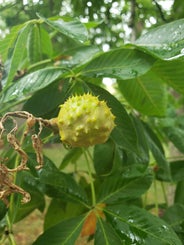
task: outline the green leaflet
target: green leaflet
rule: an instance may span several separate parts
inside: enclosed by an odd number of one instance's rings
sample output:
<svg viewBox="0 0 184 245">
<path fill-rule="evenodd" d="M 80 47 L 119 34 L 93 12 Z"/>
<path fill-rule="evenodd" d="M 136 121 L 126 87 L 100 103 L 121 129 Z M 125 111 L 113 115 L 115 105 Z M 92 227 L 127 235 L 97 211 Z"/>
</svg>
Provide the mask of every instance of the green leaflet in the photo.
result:
<svg viewBox="0 0 184 245">
<path fill-rule="evenodd" d="M 22 100 L 31 96 L 31 94 L 46 87 L 57 79 L 64 73 L 62 69 L 59 67 L 46 67 L 48 68 L 41 69 L 29 74 L 26 76 L 22 78 L 17 82 L 12 85 L 6 89 L 5 88 L 0 98 L 0 102 L 2 103 L 6 103 L 15 100 L 20 102 Z"/>
<path fill-rule="evenodd" d="M 139 165 L 133 165 L 123 169 L 123 170 L 110 176 L 107 176 L 104 181 L 101 185 L 98 194 L 98 202 L 110 204 L 117 203 L 123 200 L 127 200 L 134 199 L 141 196 L 142 194 L 148 190 L 152 182 L 152 177 L 153 177 L 151 173 L 143 167 Z"/>
<path fill-rule="evenodd" d="M 45 231 L 33 244 L 34 245 L 59 245 L 74 245 L 80 233 L 81 228 L 84 221 L 84 216 L 79 216 L 68 220 L 65 220 L 59 223 Z"/>
<path fill-rule="evenodd" d="M 12 46 L 13 50 L 11 52 L 10 57 L 7 61 L 5 65 L 6 70 L 7 68 L 8 75 L 3 82 L 4 83 L 6 87 L 11 83 L 16 73 L 19 68 L 21 62 L 24 56 L 26 50 L 26 46 L 28 34 L 31 28 L 31 23 L 27 23 L 19 32 L 16 40 L 13 47 Z"/>
<path fill-rule="evenodd" d="M 180 19 L 175 21 L 174 21 L 164 25 L 160 26 L 149 31 L 145 34 L 140 37 L 135 43 L 138 47 L 140 47 L 161 59 L 163 59 L 178 58 L 183 56 L 184 34 L 182 30 L 183 30 L 184 26 L 184 19 Z"/>
<path fill-rule="evenodd" d="M 67 37 L 71 38 L 76 41 L 83 43 L 83 42 L 87 41 L 87 31 L 84 25 L 77 19 L 64 18 L 60 18 L 55 20 L 47 19 L 41 16 L 40 17 L 41 19 L 50 26 L 54 29 L 65 35 Z"/>
<path fill-rule="evenodd" d="M 117 233 L 121 239 L 122 244 L 130 245 L 134 244 L 147 245 L 147 244 L 152 245 L 164 245 L 162 244 L 169 245 L 182 245 L 180 240 L 170 226 L 165 222 L 159 218 L 151 214 L 143 209 L 137 208 L 139 207 L 120 205 L 114 205 L 116 206 L 108 207 L 105 211 L 107 214 L 108 219 L 111 223 L 112 227 Z"/>
<path fill-rule="evenodd" d="M 28 57 L 30 64 L 33 64 L 41 60 L 42 58 L 42 50 L 41 43 L 40 28 L 38 24 L 33 24 L 31 27 L 31 29 L 28 36 L 27 46 L 28 52 Z"/>
<path fill-rule="evenodd" d="M 118 83 L 119 88 L 128 102 L 137 110 L 144 114 L 148 115 L 149 116 L 164 116 L 165 114 L 167 102 L 167 96 L 165 84 L 163 82 L 161 78 L 152 71 L 148 72 L 142 76 L 129 80 L 119 80 Z"/>
<path fill-rule="evenodd" d="M 109 77 L 121 79 L 123 80 L 130 79 L 137 77 L 144 74 L 145 73 L 151 68 L 155 61 L 155 58 L 140 51 L 135 49 L 130 49 L 123 47 L 124 48 L 115 49 L 108 52 L 99 54 L 98 56 L 93 59 L 83 68 L 82 73 L 84 75 L 90 77 Z"/>
</svg>

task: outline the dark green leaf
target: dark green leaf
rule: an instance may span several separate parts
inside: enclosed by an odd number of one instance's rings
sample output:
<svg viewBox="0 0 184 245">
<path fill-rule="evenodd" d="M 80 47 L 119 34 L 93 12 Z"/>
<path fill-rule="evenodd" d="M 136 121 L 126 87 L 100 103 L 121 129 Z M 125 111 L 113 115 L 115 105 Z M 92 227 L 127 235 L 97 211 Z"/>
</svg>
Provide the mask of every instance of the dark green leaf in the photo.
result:
<svg viewBox="0 0 184 245">
<path fill-rule="evenodd" d="M 184 160 L 178 160 L 180 161 L 175 161 L 170 163 L 171 173 L 173 181 L 177 181 L 176 182 L 184 180 Z"/>
<path fill-rule="evenodd" d="M 164 213 L 163 217 L 162 217 L 175 231 L 179 236 L 180 234 L 184 235 L 184 205 L 180 204 L 174 204 L 174 205 L 168 208 Z"/>
<path fill-rule="evenodd" d="M 74 40 L 79 42 L 83 42 L 87 41 L 87 35 L 88 35 L 87 31 L 85 27 L 79 20 L 75 19 L 71 19 L 63 18 L 65 17 L 55 20 L 50 20 L 42 17 L 40 18 L 44 20 L 45 24 L 46 23 L 54 29 L 68 37 L 74 39 Z"/>
<path fill-rule="evenodd" d="M 165 157 L 164 150 L 161 143 L 159 139 L 152 129 L 146 124 L 144 124 L 146 136 L 148 143 L 149 147 L 158 166 L 158 170 L 157 170 L 156 174 L 159 179 L 164 180 L 170 181 L 171 179 L 170 167 L 168 162 Z"/>
<path fill-rule="evenodd" d="M 60 82 L 54 82 L 48 86 L 38 91 L 29 98 L 26 102 L 23 107 L 23 110 L 25 110 L 31 113 L 35 116 L 43 116 L 47 115 L 54 110 L 56 111 L 56 116 L 59 110 L 59 105 L 63 103 L 66 99 L 67 94 L 68 96 L 68 91 L 70 88 L 70 84 L 66 81 L 62 82 L 58 81 Z"/>
<path fill-rule="evenodd" d="M 184 60 L 174 60 L 172 61 L 158 61 L 154 67 L 154 71 L 157 73 L 160 78 L 170 86 L 180 93 L 184 94 L 184 85 L 183 81 L 184 73 Z"/>
<path fill-rule="evenodd" d="M 177 58 L 183 56 L 184 36 L 183 30 L 184 26 L 184 19 L 180 19 L 158 27 L 151 30 L 145 34 L 140 37 L 135 43 L 140 47 L 141 47 L 162 59 L 168 59 L 173 57 Z"/>
<path fill-rule="evenodd" d="M 137 110 L 144 114 L 151 116 L 161 116 L 165 115 L 167 98 L 166 90 L 162 80 L 154 72 L 150 71 L 144 75 L 136 78 L 134 79 L 122 81 L 118 81 L 119 88 L 128 102 Z"/>
<path fill-rule="evenodd" d="M 40 172 L 40 181 L 41 183 L 46 185 L 46 193 L 50 196 L 58 198 L 63 198 L 63 199 L 83 204 L 85 206 L 88 202 L 87 196 L 85 192 L 82 187 L 78 185 L 72 177 L 68 174 L 61 172 L 55 167 L 54 168 L 50 161 L 50 163 L 44 164 L 44 166 Z"/>
<path fill-rule="evenodd" d="M 0 220 L 2 220 L 6 214 L 6 213 L 8 210 L 5 204 L 0 200 Z"/>
<path fill-rule="evenodd" d="M 174 17 L 174 19 L 179 19 L 184 17 L 184 11 L 183 13 L 184 7 L 184 2 L 179 0 L 175 0 L 173 3 L 172 10 L 172 14 Z"/>
<path fill-rule="evenodd" d="M 116 116 L 115 122 L 116 126 L 113 131 L 111 135 L 112 139 L 114 140 L 117 145 L 125 149 L 133 152 L 137 154 L 138 152 L 137 137 L 135 128 L 128 114 L 121 103 L 112 95 L 109 92 L 102 88 L 98 86 L 94 85 L 90 83 L 87 83 L 87 84 L 91 90 L 91 92 L 98 96 L 99 96 L 99 98 L 107 102 L 107 105 L 112 109 L 112 113 Z"/>
<path fill-rule="evenodd" d="M 175 203 L 179 203 L 184 205 L 184 190 L 183 192 L 184 186 L 184 180 L 183 180 L 179 182 L 178 182 L 176 187 L 174 201 Z"/>
<path fill-rule="evenodd" d="M 174 112 L 170 115 L 172 116 L 164 118 L 159 121 L 160 124 L 159 125 L 167 137 L 175 146 L 179 151 L 184 152 L 184 145 L 183 141 L 184 133 L 184 118 L 182 114 L 180 115 L 179 116 L 175 109 L 174 108 Z"/>
<path fill-rule="evenodd" d="M 123 162 L 124 158 L 124 150 L 120 147 L 116 145 L 114 151 L 113 167 L 111 172 L 112 174 L 117 173 L 120 171 L 120 172 L 122 171 L 124 166 Z"/>
<path fill-rule="evenodd" d="M 4 63 L 6 61 L 9 50 L 12 48 L 15 41 L 17 37 L 18 33 L 25 25 L 26 24 L 22 24 L 17 26 L 16 26 L 12 28 L 10 33 L 6 35 L 6 37 L 5 38 L 0 40 L 0 49 L 1 57 Z"/>
<path fill-rule="evenodd" d="M 17 71 L 20 67 L 20 63 L 22 62 L 22 59 L 24 55 L 24 52 L 26 48 L 27 39 L 29 31 L 30 31 L 31 25 L 32 24 L 27 24 L 20 30 L 16 41 L 13 48 L 13 52 L 12 52 L 10 60 L 8 60 L 8 66 L 7 68 L 5 64 L 5 66 L 6 72 L 7 70 L 8 75 L 5 82 L 4 80 L 3 82 L 6 87 L 11 83 Z"/>
<path fill-rule="evenodd" d="M 183 142 L 184 134 L 184 130 L 178 127 L 166 127 L 163 129 L 165 133 L 169 139 L 175 146 L 180 152 L 184 153 L 184 140 Z"/>
<path fill-rule="evenodd" d="M 112 50 L 108 52 L 99 54 L 96 58 L 92 59 L 82 70 L 82 74 L 86 76 L 107 77 L 111 77 L 121 79 L 123 80 L 130 79 L 137 77 L 144 74 L 145 73 L 149 70 L 150 70 L 155 61 L 156 60 L 152 57 L 140 51 L 134 49 L 130 49 L 122 48 L 120 49 Z"/>
<path fill-rule="evenodd" d="M 40 33 L 41 43 L 41 47 L 43 55 L 47 57 L 51 58 L 53 54 L 53 49 L 50 35 L 49 34 L 44 28 L 41 27 L 43 26 L 39 26 Z"/>
<path fill-rule="evenodd" d="M 81 148 L 73 148 L 69 150 L 65 155 L 60 166 L 60 169 L 62 169 L 66 167 L 69 163 L 76 163 L 80 156 L 81 156 L 83 152 Z"/>
<path fill-rule="evenodd" d="M 66 203 L 62 200 L 60 199 L 53 198 L 50 203 L 49 207 L 48 207 L 46 215 L 45 213 L 44 226 L 44 230 L 46 230 L 51 227 L 62 221 L 65 214 Z"/>
<path fill-rule="evenodd" d="M 93 155 L 94 163 L 95 170 L 97 174 L 98 175 L 102 175 L 110 173 L 111 170 L 113 166 L 114 152 L 115 149 L 113 148 L 115 147 L 113 142 L 110 140 L 103 144 L 95 145 L 94 150 L 94 157 Z"/>
<path fill-rule="evenodd" d="M 122 242 L 118 234 L 117 234 L 115 229 L 109 224 L 100 219 L 98 219 L 97 228 L 94 239 L 95 240 L 94 243 L 96 245 L 115 245 L 125 245 L 125 243 L 122 243 Z"/>
<path fill-rule="evenodd" d="M 109 221 L 116 231 L 121 238 L 122 244 L 130 245 L 135 244 L 148 245 L 182 245 L 182 243 L 170 226 L 165 222 L 159 218 L 142 209 L 133 206 L 115 205 L 104 210 L 107 214 Z"/>
<path fill-rule="evenodd" d="M 82 66 L 80 65 L 84 64 L 90 60 L 91 60 L 94 55 L 99 52 L 99 48 L 98 48 L 95 46 L 88 46 L 84 45 L 86 46 L 81 46 L 73 48 L 71 48 L 62 53 L 63 59 L 61 60 L 61 64 L 66 66 L 68 67 L 72 67 L 76 65 Z"/>
<path fill-rule="evenodd" d="M 83 216 L 79 216 L 68 220 L 64 220 L 64 221 L 59 223 L 45 231 L 42 235 L 38 237 L 38 239 L 32 244 L 35 245 L 52 245 L 71 245 L 75 244 L 76 241 L 79 236 L 85 217 Z"/>
<path fill-rule="evenodd" d="M 5 233 L 5 229 L 7 228 L 7 224 L 6 217 L 4 217 L 4 218 L 0 220 L 0 236 L 2 237 Z"/>
<path fill-rule="evenodd" d="M 152 182 L 152 174 L 147 170 L 141 166 L 139 165 L 133 165 L 126 168 L 121 172 L 120 172 L 108 177 L 106 177 L 105 181 L 101 184 L 99 192 L 98 201 L 98 202 L 107 203 L 113 203 L 118 202 L 124 199 L 125 200 L 134 199 L 142 195 L 150 186 Z"/>
<path fill-rule="evenodd" d="M 149 150 L 148 143 L 145 130 L 142 122 L 138 117 L 132 116 L 132 121 L 136 130 L 138 141 L 138 146 L 139 154 L 136 154 L 132 152 L 127 151 L 123 153 L 122 162 L 123 165 L 127 164 L 125 165 L 139 164 L 137 163 L 142 164 L 148 165 L 149 161 Z"/>
<path fill-rule="evenodd" d="M 22 171 L 22 172 L 17 173 L 17 182 L 16 184 L 22 188 L 31 195 L 31 201 L 23 205 L 20 203 L 22 196 L 19 195 L 15 200 L 12 211 L 13 221 L 15 223 L 19 221 L 31 213 L 33 210 L 38 209 L 42 212 L 45 206 L 45 200 L 43 192 L 43 187 L 40 183 L 38 179 L 34 177 L 31 173 L 26 171 Z M 33 157 L 33 155 L 29 153 L 29 157 Z M 34 163 L 36 162 L 34 159 Z"/>
<path fill-rule="evenodd" d="M 40 32 L 39 25 L 37 24 L 33 24 L 31 27 L 31 29 L 28 35 L 27 45 L 28 53 L 28 57 L 30 64 L 33 64 L 41 60 L 42 58 L 42 52 Z"/>
<path fill-rule="evenodd" d="M 5 90 L 3 94 L 1 96 L 0 101 L 1 103 L 5 103 L 14 100 L 18 100 L 20 101 L 28 97 L 33 93 L 44 88 L 53 82 L 57 79 L 63 74 L 63 70 L 61 68 L 57 67 L 49 67 L 47 68 L 41 69 L 30 74 L 29 74 L 18 81 Z"/>
<path fill-rule="evenodd" d="M 53 198 L 48 208 L 47 212 L 45 216 L 44 223 L 44 230 L 45 230 L 55 225 L 65 219 L 68 219 L 76 216 L 81 214 L 83 210 L 83 208 L 80 204 L 68 202 L 67 203 L 60 199 Z"/>
<path fill-rule="evenodd" d="M 38 209 L 43 210 L 43 209 L 45 205 L 45 200 L 43 194 L 41 193 L 37 190 L 27 190 L 26 188 L 26 191 L 28 191 L 31 197 L 31 201 L 23 205 L 21 205 L 17 211 L 14 223 L 15 223 L 21 220 L 27 216 L 33 211 L 36 209 Z"/>
</svg>

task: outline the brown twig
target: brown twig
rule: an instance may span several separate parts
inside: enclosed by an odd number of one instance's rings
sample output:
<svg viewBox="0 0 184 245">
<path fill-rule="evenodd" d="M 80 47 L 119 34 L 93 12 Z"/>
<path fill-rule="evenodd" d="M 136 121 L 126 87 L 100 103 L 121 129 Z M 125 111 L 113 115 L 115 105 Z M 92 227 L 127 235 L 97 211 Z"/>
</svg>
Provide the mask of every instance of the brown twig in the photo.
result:
<svg viewBox="0 0 184 245">
<path fill-rule="evenodd" d="M 15 192 L 19 193 L 23 195 L 22 203 L 27 203 L 30 199 L 30 195 L 20 187 L 13 183 L 13 177 L 12 173 L 19 171 L 25 170 L 29 170 L 28 166 L 27 168 L 28 157 L 27 153 L 22 149 L 22 145 L 26 137 L 31 134 L 32 145 L 34 150 L 36 154 L 36 158 L 38 165 L 34 168 L 38 169 L 42 168 L 44 163 L 43 159 L 42 146 L 42 142 L 40 136 L 42 131 L 44 127 L 48 127 L 53 129 L 53 131 L 57 131 L 57 125 L 55 120 L 49 120 L 41 118 L 35 117 L 30 113 L 26 111 L 16 111 L 14 112 L 9 112 L 4 115 L 0 120 L 0 139 L 2 138 L 3 134 L 7 133 L 7 141 L 14 150 L 18 154 L 20 158 L 20 162 L 17 166 L 12 169 L 7 168 L 4 164 L 0 163 L 0 199 L 8 206 L 9 203 L 7 198 L 10 194 Z M 17 139 L 16 134 L 18 130 L 18 124 L 15 117 L 25 119 L 26 121 L 26 126 L 23 135 L 21 142 Z M 13 123 L 13 128 L 8 132 L 6 132 L 5 124 L 8 119 L 11 119 Z M 39 125 L 38 133 L 34 132 L 34 127 L 36 123 Z"/>
<path fill-rule="evenodd" d="M 164 22 L 167 22 L 167 19 L 165 17 L 162 9 L 158 2 L 155 0 L 152 1 L 156 4 L 155 5 L 157 8 L 161 18 Z"/>
<path fill-rule="evenodd" d="M 7 206 L 9 205 L 8 196 L 13 193 L 19 193 L 23 195 L 22 203 L 26 203 L 30 201 L 31 197 L 30 198 L 30 194 L 25 191 L 20 187 L 14 184 L 13 181 L 14 183 L 13 175 L 11 174 L 12 170 L 7 168 L 8 167 L 4 166 L 6 165 L 1 163 L 0 166 L 0 198 Z"/>
</svg>

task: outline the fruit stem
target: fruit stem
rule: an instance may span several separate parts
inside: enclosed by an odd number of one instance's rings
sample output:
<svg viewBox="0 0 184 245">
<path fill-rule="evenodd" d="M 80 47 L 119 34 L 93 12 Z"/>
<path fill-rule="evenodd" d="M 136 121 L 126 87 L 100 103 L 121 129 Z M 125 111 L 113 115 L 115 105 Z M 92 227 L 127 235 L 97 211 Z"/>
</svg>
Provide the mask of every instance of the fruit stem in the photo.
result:
<svg viewBox="0 0 184 245">
<path fill-rule="evenodd" d="M 96 197 L 94 183 L 92 175 L 92 173 L 89 160 L 88 157 L 89 154 L 90 156 L 88 149 L 87 150 L 87 154 L 86 151 L 83 147 L 83 151 L 87 164 L 87 165 L 89 176 L 90 185 L 91 189 L 92 199 L 92 204 L 94 208 L 96 205 Z"/>
</svg>

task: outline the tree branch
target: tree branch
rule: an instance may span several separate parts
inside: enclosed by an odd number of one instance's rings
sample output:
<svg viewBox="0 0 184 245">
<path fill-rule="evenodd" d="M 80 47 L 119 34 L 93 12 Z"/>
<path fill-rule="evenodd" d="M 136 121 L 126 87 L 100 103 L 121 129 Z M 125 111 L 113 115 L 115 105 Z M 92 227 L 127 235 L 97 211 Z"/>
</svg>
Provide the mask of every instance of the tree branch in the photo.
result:
<svg viewBox="0 0 184 245">
<path fill-rule="evenodd" d="M 153 0 L 153 1 L 155 4 L 159 12 L 161 18 L 164 22 L 168 22 L 167 21 L 164 15 L 163 11 L 161 7 L 156 0 Z"/>
<path fill-rule="evenodd" d="M 132 30 L 131 37 L 131 41 L 135 41 L 136 37 L 136 22 L 135 24 L 136 20 L 136 7 L 137 3 L 136 5 L 136 0 L 131 0 L 131 11 L 130 9 L 131 13 L 129 24 L 129 26 Z"/>
</svg>

